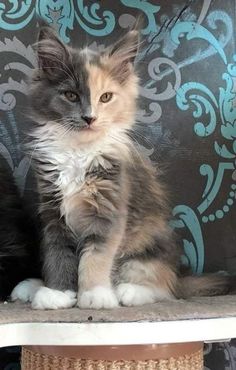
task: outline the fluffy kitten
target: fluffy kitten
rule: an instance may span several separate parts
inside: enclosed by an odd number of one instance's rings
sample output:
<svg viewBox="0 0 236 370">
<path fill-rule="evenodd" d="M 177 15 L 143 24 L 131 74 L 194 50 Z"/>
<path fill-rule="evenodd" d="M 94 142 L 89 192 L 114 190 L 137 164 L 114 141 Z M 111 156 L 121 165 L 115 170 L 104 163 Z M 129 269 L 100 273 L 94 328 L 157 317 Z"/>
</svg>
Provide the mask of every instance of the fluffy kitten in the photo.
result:
<svg viewBox="0 0 236 370">
<path fill-rule="evenodd" d="M 134 29 L 127 33 L 125 37 L 100 54 L 86 49 L 80 50 L 65 46 L 57 37 L 51 28 L 44 26 L 40 32 L 37 48 L 39 69 L 35 71 L 30 84 L 29 96 L 36 125 L 33 129 L 31 147 L 41 201 L 39 210 L 43 227 L 43 236 L 41 246 L 43 261 L 43 278 L 45 285 L 38 290 L 32 302 L 34 308 L 42 309 L 63 308 L 72 306 L 76 303 L 81 308 L 113 308 L 119 304 L 129 306 L 139 305 L 191 294 L 223 293 L 226 288 L 226 280 L 219 278 L 191 278 L 191 283 L 178 277 L 179 263 L 179 252 L 168 224 L 169 211 L 167 205 L 165 193 L 151 164 L 138 153 L 130 138 L 130 129 L 135 125 L 136 105 L 138 94 L 138 80 L 133 64 L 138 45 L 138 32 Z M 24 288 L 31 288 L 30 282 L 23 282 Z"/>
<path fill-rule="evenodd" d="M 5 160 L 0 155 L 0 233 L 1 237 L 0 248 L 0 300 L 5 300 L 10 294 L 15 285 L 21 280 L 31 276 L 35 276 L 36 272 L 36 267 L 33 262 L 35 259 L 33 256 L 35 251 L 34 247 L 37 242 L 35 239 L 35 234 L 32 223 L 29 218 L 24 209 L 11 172 Z"/>
</svg>

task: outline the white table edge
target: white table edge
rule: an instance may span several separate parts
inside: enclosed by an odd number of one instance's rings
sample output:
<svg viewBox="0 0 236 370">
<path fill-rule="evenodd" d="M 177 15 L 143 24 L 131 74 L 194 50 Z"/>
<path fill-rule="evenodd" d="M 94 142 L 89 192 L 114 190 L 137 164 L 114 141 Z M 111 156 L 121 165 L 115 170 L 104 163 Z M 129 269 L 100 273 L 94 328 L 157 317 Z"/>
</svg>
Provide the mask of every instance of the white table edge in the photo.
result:
<svg viewBox="0 0 236 370">
<path fill-rule="evenodd" d="M 208 341 L 223 341 L 236 337 L 236 317 L 230 317 L 226 318 L 201 319 L 189 320 L 168 321 L 154 322 L 132 322 L 110 323 L 12 323 L 0 325 L 0 347 L 19 345 L 127 345 L 177 343 L 185 342 Z"/>
</svg>

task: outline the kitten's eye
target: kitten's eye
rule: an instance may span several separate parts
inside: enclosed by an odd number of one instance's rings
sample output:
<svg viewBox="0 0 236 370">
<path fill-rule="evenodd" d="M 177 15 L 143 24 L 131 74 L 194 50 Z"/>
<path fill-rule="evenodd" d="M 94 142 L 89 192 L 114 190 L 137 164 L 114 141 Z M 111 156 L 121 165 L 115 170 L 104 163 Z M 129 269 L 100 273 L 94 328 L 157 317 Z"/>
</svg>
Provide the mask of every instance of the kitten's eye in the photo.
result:
<svg viewBox="0 0 236 370">
<path fill-rule="evenodd" d="M 68 101 L 69 100 L 71 102 L 75 102 L 79 101 L 79 96 L 75 93 L 71 91 L 67 91 L 65 92 L 64 93 L 64 94 Z"/>
<path fill-rule="evenodd" d="M 113 97 L 113 93 L 109 92 L 105 92 L 107 93 L 102 94 L 100 98 L 100 101 L 104 103 L 105 103 L 109 102 L 112 98 Z"/>
</svg>

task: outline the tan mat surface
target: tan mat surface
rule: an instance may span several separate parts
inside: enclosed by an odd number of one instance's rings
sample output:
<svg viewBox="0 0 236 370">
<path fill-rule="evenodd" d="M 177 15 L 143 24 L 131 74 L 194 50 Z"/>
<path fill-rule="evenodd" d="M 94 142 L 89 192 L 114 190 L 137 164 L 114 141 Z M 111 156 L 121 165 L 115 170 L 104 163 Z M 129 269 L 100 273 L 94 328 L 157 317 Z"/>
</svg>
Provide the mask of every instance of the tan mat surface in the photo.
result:
<svg viewBox="0 0 236 370">
<path fill-rule="evenodd" d="M 187 300 L 180 300 L 156 303 L 156 304 L 132 308 L 123 307 L 112 310 L 102 310 L 98 311 L 90 310 L 82 310 L 75 308 L 63 310 L 41 311 L 32 310 L 29 304 L 15 303 L 0 303 L 0 324 L 31 322 L 114 322 L 161 321 L 165 321 L 191 319 L 218 318 L 223 317 L 231 317 L 236 316 L 236 295 L 229 296 L 211 297 L 204 297 L 194 298 Z"/>
</svg>

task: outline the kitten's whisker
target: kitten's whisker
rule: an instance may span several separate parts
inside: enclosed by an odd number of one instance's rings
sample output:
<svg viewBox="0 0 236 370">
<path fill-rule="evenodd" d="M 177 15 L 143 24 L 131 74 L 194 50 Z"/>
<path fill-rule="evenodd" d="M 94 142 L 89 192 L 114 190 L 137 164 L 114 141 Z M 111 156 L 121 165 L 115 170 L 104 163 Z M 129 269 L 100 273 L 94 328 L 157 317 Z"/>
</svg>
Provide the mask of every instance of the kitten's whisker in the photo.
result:
<svg viewBox="0 0 236 370">
<path fill-rule="evenodd" d="M 145 164 L 145 163 L 144 159 L 138 150 L 135 145 L 132 145 L 132 148 L 133 150 L 136 154 L 139 159 L 142 163 L 144 166 Z M 118 139 L 117 137 L 113 135 L 109 135 L 110 137 L 118 142 L 123 144 L 123 141 Z M 134 159 L 132 155 L 131 156 L 132 160 L 133 158 L 133 165 L 135 165 Z M 140 145 L 135 138 L 134 141 L 138 144 L 136 145 Z"/>
<path fill-rule="evenodd" d="M 28 155 L 29 159 L 29 167 L 31 167 L 33 159 L 33 157 L 38 148 L 39 144 L 40 143 L 36 142 L 35 147 L 32 149 L 34 150 L 30 149 L 30 155 Z M 30 143 L 30 147 L 32 148 L 31 145 Z"/>
<path fill-rule="evenodd" d="M 129 130 L 131 134 L 134 134 L 131 136 L 133 139 L 133 135 L 137 135 L 138 137 L 146 142 L 151 146 L 153 146 L 153 143 L 145 136 L 141 133 L 137 131 L 133 130 L 135 129 L 130 128 L 127 133 L 129 136 Z"/>
<path fill-rule="evenodd" d="M 70 133 L 71 130 L 72 132 L 73 127 L 71 126 L 69 127 L 68 127 L 60 137 L 60 139 L 64 138 L 66 135 Z"/>
</svg>

